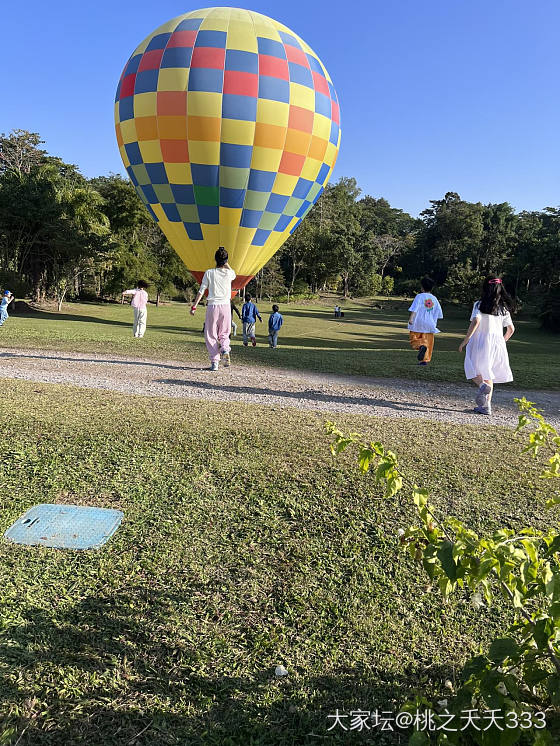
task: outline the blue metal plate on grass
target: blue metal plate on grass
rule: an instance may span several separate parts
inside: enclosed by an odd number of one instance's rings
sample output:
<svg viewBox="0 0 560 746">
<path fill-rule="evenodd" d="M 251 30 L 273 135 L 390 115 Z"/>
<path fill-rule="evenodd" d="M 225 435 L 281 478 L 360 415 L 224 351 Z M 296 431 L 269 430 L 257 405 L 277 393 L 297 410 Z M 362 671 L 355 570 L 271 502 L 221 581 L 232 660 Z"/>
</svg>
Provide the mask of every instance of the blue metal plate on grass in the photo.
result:
<svg viewBox="0 0 560 746">
<path fill-rule="evenodd" d="M 18 544 L 83 550 L 101 547 L 114 533 L 122 521 L 123 513 L 117 510 L 73 505 L 39 504 L 31 508 L 4 533 L 6 539 Z"/>
</svg>

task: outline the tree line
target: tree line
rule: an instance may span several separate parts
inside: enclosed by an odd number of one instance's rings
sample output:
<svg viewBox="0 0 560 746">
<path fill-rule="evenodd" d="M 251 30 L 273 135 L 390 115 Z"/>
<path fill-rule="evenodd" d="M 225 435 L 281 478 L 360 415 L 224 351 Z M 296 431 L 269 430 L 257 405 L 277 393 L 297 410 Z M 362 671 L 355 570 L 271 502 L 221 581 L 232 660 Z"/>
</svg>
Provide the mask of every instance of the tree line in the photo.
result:
<svg viewBox="0 0 560 746">
<path fill-rule="evenodd" d="M 436 282 L 443 299 L 469 304 L 477 295 L 484 275 L 499 273 L 513 294 L 540 314 L 544 326 L 560 331 L 560 207 L 546 207 L 538 211 L 516 212 L 509 203 L 486 204 L 464 201 L 456 192 L 448 192 L 442 199 L 432 200 L 417 219 L 383 199 L 362 194 L 355 178 L 342 178 L 328 186 L 301 225 L 251 283 L 250 289 L 258 296 L 292 299 L 307 297 L 330 290 L 348 297 L 415 293 L 420 277 L 429 273 Z M 46 152 L 39 134 L 18 130 L 0 137 L 0 285 L 38 302 L 53 297 L 60 306 L 65 299 L 113 299 L 142 276 L 149 283 L 158 300 L 163 297 L 190 299 L 195 292 L 195 282 L 148 214 L 131 183 L 117 174 L 86 179 L 76 166 Z"/>
</svg>

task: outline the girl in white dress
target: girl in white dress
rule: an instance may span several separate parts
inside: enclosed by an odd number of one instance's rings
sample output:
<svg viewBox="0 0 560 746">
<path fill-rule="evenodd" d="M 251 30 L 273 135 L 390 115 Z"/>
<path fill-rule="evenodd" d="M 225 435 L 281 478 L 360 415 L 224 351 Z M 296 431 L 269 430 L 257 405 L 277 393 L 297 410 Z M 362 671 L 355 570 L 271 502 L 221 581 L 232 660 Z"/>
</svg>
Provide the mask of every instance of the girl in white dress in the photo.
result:
<svg viewBox="0 0 560 746">
<path fill-rule="evenodd" d="M 513 302 L 503 285 L 502 280 L 497 277 L 489 277 L 484 281 L 481 300 L 475 302 L 471 316 L 471 322 L 466 335 L 459 347 L 460 352 L 466 347 L 465 361 L 464 365 L 466 378 L 473 381 L 479 388 L 475 401 L 477 405 L 475 412 L 485 415 L 491 415 L 491 402 L 494 384 L 510 382 L 513 378 L 509 362 L 506 342 L 513 334 L 515 330 L 510 314 L 514 306 Z M 505 336 L 502 330 L 506 327 Z"/>
</svg>

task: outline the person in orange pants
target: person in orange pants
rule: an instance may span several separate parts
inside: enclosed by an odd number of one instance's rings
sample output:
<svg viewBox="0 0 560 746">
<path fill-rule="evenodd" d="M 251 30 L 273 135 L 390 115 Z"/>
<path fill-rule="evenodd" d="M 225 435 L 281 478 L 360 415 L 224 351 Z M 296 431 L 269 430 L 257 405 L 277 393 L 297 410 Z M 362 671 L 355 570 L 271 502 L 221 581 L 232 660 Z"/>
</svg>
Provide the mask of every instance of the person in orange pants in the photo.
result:
<svg viewBox="0 0 560 746">
<path fill-rule="evenodd" d="M 418 352 L 417 358 L 420 365 L 426 365 L 431 361 L 434 344 L 434 335 L 440 331 L 437 327 L 438 320 L 444 317 L 439 301 L 431 292 L 435 283 L 430 277 L 424 277 L 421 281 L 422 292 L 416 295 L 409 309 L 410 313 L 408 327 L 411 347 Z"/>
</svg>

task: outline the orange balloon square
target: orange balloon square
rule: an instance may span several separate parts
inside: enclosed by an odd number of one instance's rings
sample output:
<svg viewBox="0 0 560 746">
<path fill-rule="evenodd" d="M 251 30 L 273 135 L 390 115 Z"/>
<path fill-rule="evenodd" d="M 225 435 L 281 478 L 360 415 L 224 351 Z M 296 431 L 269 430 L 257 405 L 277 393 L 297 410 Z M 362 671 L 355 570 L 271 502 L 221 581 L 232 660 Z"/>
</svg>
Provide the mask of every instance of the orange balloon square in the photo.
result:
<svg viewBox="0 0 560 746">
<path fill-rule="evenodd" d="M 187 95 L 186 91 L 161 91 L 157 93 L 157 114 L 160 115 L 180 116 L 181 115 L 185 116 L 187 109 Z"/>
<path fill-rule="evenodd" d="M 285 145 L 286 131 L 285 127 L 257 122 L 255 126 L 255 132 L 254 145 L 257 146 L 271 148 L 284 149 Z"/>
<path fill-rule="evenodd" d="M 281 159 L 280 165 L 278 170 L 279 172 L 295 176 L 299 176 L 303 167 L 305 160 L 305 156 L 288 152 L 284 152 Z"/>
<path fill-rule="evenodd" d="M 161 140 L 160 144 L 164 162 L 169 163 L 185 163 L 189 162 L 188 142 L 185 140 Z"/>
<path fill-rule="evenodd" d="M 187 122 L 185 116 L 157 116 L 157 125 L 160 139 L 173 139 L 178 140 L 187 138 Z"/>
<path fill-rule="evenodd" d="M 328 141 L 323 138 L 314 135 L 311 140 L 311 144 L 308 152 L 309 157 L 315 159 L 319 161 L 323 161 L 327 146 Z"/>
<path fill-rule="evenodd" d="M 301 155 L 306 156 L 308 152 L 311 139 L 311 134 L 292 129 L 288 129 L 284 147 L 286 151 Z"/>
<path fill-rule="evenodd" d="M 290 105 L 288 126 L 293 129 L 299 130 L 306 132 L 311 133 L 313 129 L 314 112 L 308 109 L 292 105 L 291 107 Z"/>
<path fill-rule="evenodd" d="M 158 140 L 158 132 L 157 121 L 155 115 L 150 117 L 136 117 L 135 122 L 138 141 L 154 140 Z"/>
<path fill-rule="evenodd" d="M 189 116 L 187 122 L 188 139 L 192 140 L 214 142 L 219 142 L 220 138 L 221 120 L 216 117 L 194 116 Z"/>
</svg>

